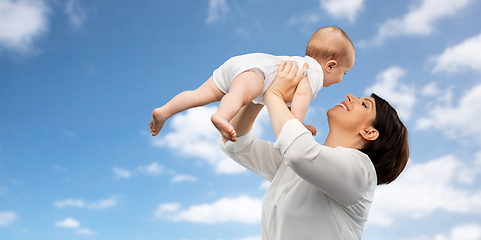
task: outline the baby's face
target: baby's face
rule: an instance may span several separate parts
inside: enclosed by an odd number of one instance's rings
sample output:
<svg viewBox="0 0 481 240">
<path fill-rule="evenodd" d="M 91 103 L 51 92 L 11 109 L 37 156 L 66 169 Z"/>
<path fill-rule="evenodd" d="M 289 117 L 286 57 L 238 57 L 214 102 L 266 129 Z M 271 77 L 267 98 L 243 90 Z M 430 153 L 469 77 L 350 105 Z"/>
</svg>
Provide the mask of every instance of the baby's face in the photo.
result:
<svg viewBox="0 0 481 240">
<path fill-rule="evenodd" d="M 345 63 L 338 64 L 332 69 L 329 72 L 327 69 L 323 69 L 324 71 L 324 81 L 323 85 L 324 87 L 328 87 L 333 84 L 335 84 L 341 82 L 344 75 L 351 69 L 354 64 L 355 60 L 355 55 L 353 52 L 349 57 L 348 61 L 344 62 Z M 324 68 L 328 67 L 325 64 Z"/>
</svg>

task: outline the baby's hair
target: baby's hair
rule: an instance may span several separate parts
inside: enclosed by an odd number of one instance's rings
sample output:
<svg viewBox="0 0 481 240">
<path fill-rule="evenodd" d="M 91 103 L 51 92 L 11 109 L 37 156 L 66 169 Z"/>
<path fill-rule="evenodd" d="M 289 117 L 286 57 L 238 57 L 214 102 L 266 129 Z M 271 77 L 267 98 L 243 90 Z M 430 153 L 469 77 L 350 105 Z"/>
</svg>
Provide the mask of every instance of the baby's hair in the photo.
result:
<svg viewBox="0 0 481 240">
<path fill-rule="evenodd" d="M 345 32 L 341 29 L 337 27 L 332 26 L 328 26 L 319 29 L 313 34 L 308 43 L 306 50 L 306 55 L 311 57 L 315 59 L 319 62 L 326 60 L 335 60 L 342 64 L 347 63 L 347 59 L 348 54 L 353 50 L 355 55 L 355 49 L 353 44 Z"/>
</svg>

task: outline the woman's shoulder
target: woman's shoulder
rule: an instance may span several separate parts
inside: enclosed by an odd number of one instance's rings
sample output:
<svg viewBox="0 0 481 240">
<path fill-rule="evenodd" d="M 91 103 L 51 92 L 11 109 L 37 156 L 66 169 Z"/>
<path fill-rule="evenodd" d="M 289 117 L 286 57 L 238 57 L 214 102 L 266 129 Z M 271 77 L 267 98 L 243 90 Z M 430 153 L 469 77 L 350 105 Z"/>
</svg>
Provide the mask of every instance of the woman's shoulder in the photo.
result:
<svg viewBox="0 0 481 240">
<path fill-rule="evenodd" d="M 367 170 L 375 176 L 376 176 L 376 173 L 375 168 L 371 160 L 368 155 L 364 153 L 357 149 L 352 148 L 348 148 L 340 146 L 338 146 L 334 148 L 335 150 L 344 152 L 354 157 L 358 160 L 358 162 L 362 164 L 366 169 Z M 377 179 L 377 177 L 373 178 L 376 179 Z"/>
</svg>

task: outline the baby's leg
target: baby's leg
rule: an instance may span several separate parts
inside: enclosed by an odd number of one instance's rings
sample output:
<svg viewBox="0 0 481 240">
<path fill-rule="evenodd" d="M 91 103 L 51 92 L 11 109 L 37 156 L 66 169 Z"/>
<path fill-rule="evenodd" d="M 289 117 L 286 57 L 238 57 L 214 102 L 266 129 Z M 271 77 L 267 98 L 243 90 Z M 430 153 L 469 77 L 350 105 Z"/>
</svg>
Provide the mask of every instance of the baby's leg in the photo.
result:
<svg viewBox="0 0 481 240">
<path fill-rule="evenodd" d="M 162 128 L 166 120 L 172 116 L 177 113 L 194 107 L 203 106 L 207 104 L 221 100 L 224 95 L 224 93 L 218 89 L 217 85 L 213 82 L 213 77 L 210 77 L 204 84 L 195 90 L 191 91 L 186 91 L 182 92 L 174 97 L 166 104 L 159 108 L 154 109 L 150 123 L 149 123 L 152 136 L 154 136 L 158 134 Z"/>
<path fill-rule="evenodd" d="M 233 141 L 237 141 L 236 133 L 232 125 L 229 123 L 241 108 L 243 106 L 247 104 L 255 98 L 262 92 L 264 81 L 255 71 L 247 71 L 238 75 L 232 82 L 229 91 L 222 99 L 217 112 L 213 115 L 211 119 L 216 128 L 217 128 L 225 139 Z"/>
<path fill-rule="evenodd" d="M 236 137 L 238 137 L 243 136 L 247 134 L 251 131 L 256 118 L 262 109 L 264 105 L 260 104 L 254 104 L 252 101 L 240 109 L 238 113 L 235 116 L 230 122 L 230 123 L 234 128 L 236 133 Z M 224 138 L 224 142 L 228 141 Z"/>
</svg>

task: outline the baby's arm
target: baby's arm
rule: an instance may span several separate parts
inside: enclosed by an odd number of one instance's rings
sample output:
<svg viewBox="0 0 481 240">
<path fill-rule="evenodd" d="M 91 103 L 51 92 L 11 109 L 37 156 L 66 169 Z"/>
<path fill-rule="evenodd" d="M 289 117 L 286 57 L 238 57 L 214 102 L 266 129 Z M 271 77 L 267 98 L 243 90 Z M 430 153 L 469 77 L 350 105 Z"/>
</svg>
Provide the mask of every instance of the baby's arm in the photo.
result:
<svg viewBox="0 0 481 240">
<path fill-rule="evenodd" d="M 304 77 L 299 83 L 294 96 L 292 100 L 291 107 L 291 111 L 294 116 L 300 121 L 303 122 L 309 106 L 312 94 L 312 90 L 307 77 Z"/>
</svg>

